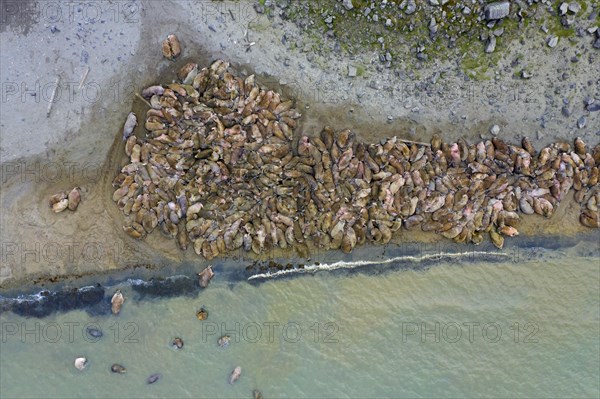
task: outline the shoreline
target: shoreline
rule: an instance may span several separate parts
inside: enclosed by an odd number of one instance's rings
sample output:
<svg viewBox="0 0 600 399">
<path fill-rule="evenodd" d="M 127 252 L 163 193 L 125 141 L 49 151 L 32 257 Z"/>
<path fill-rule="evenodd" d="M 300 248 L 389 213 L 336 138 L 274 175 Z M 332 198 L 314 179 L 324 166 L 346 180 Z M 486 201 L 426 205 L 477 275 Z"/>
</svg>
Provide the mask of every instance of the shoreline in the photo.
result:
<svg viewBox="0 0 600 399">
<path fill-rule="evenodd" d="M 570 236 L 523 236 L 521 240 L 513 241 L 501 251 L 489 243 L 477 246 L 445 242 L 426 243 L 422 241 L 406 242 L 402 244 L 389 244 L 385 246 L 367 245 L 356 249 L 356 253 L 346 254 L 326 250 L 309 259 L 291 258 L 237 259 L 229 257 L 212 262 L 218 280 L 224 280 L 229 284 L 247 283 L 252 284 L 261 284 L 273 279 L 299 278 L 307 274 L 332 273 L 343 275 L 350 273 L 390 273 L 405 270 L 426 270 L 437 265 L 440 261 L 445 265 L 451 261 L 461 265 L 477 262 L 491 263 L 506 261 L 515 263 L 531 261 L 544 254 L 545 259 L 564 256 L 564 251 L 600 241 L 600 231 L 591 231 Z M 195 275 L 206 266 L 187 262 L 182 264 L 158 265 L 137 265 L 117 270 L 92 273 L 82 276 L 63 276 L 59 279 L 39 277 L 32 283 L 17 284 L 0 288 L 0 313 L 8 310 L 1 305 L 18 298 L 34 297 L 41 292 L 68 294 L 85 287 L 103 288 L 103 302 L 111 303 L 109 289 L 136 282 L 149 287 L 147 294 L 151 297 L 196 295 L 201 291 Z M 600 245 L 589 253 L 578 252 L 580 256 L 595 258 L 600 257 Z M 170 286 L 169 281 L 180 278 L 186 280 L 179 286 Z"/>
</svg>

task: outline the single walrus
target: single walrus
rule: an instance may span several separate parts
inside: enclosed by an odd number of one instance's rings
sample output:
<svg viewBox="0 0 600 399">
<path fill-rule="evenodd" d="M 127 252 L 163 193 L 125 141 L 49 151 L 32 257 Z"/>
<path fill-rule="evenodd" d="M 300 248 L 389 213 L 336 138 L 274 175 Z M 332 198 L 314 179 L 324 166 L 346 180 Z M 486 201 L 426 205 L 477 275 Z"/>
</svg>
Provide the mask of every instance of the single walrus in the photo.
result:
<svg viewBox="0 0 600 399">
<path fill-rule="evenodd" d="M 116 315 L 120 312 L 122 304 L 123 304 L 125 299 L 123 295 L 120 290 L 121 289 L 117 289 L 111 300 L 112 308 L 112 313 Z"/>
<path fill-rule="evenodd" d="M 126 373 L 126 369 L 124 366 L 114 363 L 111 367 L 111 371 L 114 373 L 119 373 L 121 374 Z"/>
<path fill-rule="evenodd" d="M 86 358 L 84 357 L 80 357 L 75 359 L 74 364 L 75 368 L 76 368 L 79 370 L 84 370 L 87 365 L 88 362 Z"/>
<path fill-rule="evenodd" d="M 184 343 L 182 339 L 178 337 L 176 337 L 172 342 L 172 347 L 175 349 L 182 349 L 184 345 Z"/>
<path fill-rule="evenodd" d="M 240 368 L 242 367 L 237 366 L 233 371 L 231 374 L 229 379 L 229 383 L 232 384 L 234 383 L 240 378 L 242 369 Z"/>
<path fill-rule="evenodd" d="M 202 272 L 198 273 L 199 279 L 199 284 L 201 288 L 206 288 L 214 275 L 214 273 L 212 269 L 212 266 L 207 266 Z"/>
<path fill-rule="evenodd" d="M 94 338 L 99 338 L 103 336 L 103 334 L 101 330 L 90 326 L 91 327 L 87 327 L 86 331 L 88 335 Z"/>
<path fill-rule="evenodd" d="M 255 389 L 254 391 L 253 389 L 253 399 L 262 399 L 262 394 L 259 390 Z"/>
<path fill-rule="evenodd" d="M 230 341 L 230 336 L 226 335 L 225 335 L 221 337 L 220 337 L 217 342 L 220 347 L 226 347 L 229 345 Z"/>
<path fill-rule="evenodd" d="M 206 320 L 208 316 L 208 312 L 204 307 L 200 307 L 202 308 L 197 312 L 196 316 L 197 315 L 198 320 Z"/>
</svg>

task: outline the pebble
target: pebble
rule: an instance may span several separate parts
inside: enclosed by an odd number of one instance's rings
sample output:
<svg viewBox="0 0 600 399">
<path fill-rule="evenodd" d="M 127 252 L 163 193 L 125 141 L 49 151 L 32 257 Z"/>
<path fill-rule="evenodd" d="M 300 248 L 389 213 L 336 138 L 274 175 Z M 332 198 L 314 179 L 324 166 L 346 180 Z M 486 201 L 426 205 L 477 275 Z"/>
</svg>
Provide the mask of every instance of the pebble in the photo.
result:
<svg viewBox="0 0 600 399">
<path fill-rule="evenodd" d="M 563 116 L 568 117 L 571 115 L 571 112 L 567 106 L 563 106 L 561 109 L 561 114 L 562 112 Z"/>
<path fill-rule="evenodd" d="M 591 112 L 599 111 L 600 109 L 600 103 L 596 102 L 595 102 L 586 106 L 586 109 Z"/>
<path fill-rule="evenodd" d="M 564 15 L 566 14 L 569 7 L 569 4 L 565 2 L 564 2 L 560 4 L 559 9 L 560 15 Z"/>
<path fill-rule="evenodd" d="M 551 36 L 547 41 L 547 45 L 552 48 L 553 48 L 557 45 L 558 41 L 558 37 L 556 36 Z"/>
<path fill-rule="evenodd" d="M 524 79 L 530 79 L 533 75 L 533 74 L 527 71 L 523 70 L 521 72 L 521 77 Z"/>
<path fill-rule="evenodd" d="M 494 136 L 498 135 L 499 131 L 500 131 L 500 127 L 497 125 L 493 125 L 490 129 L 490 133 Z"/>
<path fill-rule="evenodd" d="M 585 116 L 583 116 L 578 119 L 577 124 L 578 128 L 581 129 L 585 127 L 587 123 L 587 120 Z"/>
<path fill-rule="evenodd" d="M 507 1 L 498 2 L 492 3 L 486 5 L 484 11 L 486 20 L 496 20 L 501 19 L 509 15 L 510 9 L 510 3 Z"/>
<path fill-rule="evenodd" d="M 486 53 L 493 53 L 496 47 L 496 37 L 494 36 L 490 36 L 488 39 L 485 50 Z"/>
<path fill-rule="evenodd" d="M 357 75 L 357 68 L 353 66 L 349 66 L 348 69 L 348 76 L 351 77 L 356 77 Z"/>
<path fill-rule="evenodd" d="M 353 8 L 352 0 L 343 0 L 343 6 L 348 10 L 354 9 Z"/>
<path fill-rule="evenodd" d="M 411 0 L 409 0 L 406 9 L 406 14 L 409 15 L 413 14 L 416 10 L 416 5 L 415 1 Z"/>
<path fill-rule="evenodd" d="M 573 13 L 576 14 L 580 12 L 581 10 L 581 5 L 577 2 L 573 1 L 575 2 L 571 2 L 568 6 L 568 10 Z"/>
</svg>

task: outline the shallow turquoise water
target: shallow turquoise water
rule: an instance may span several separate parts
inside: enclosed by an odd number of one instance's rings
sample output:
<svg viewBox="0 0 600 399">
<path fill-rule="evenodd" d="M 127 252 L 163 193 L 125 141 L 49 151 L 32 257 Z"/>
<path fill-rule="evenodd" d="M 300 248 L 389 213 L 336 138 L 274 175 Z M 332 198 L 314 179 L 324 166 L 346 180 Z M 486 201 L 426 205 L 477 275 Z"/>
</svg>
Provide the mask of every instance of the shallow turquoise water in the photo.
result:
<svg viewBox="0 0 600 399">
<path fill-rule="evenodd" d="M 193 297 L 142 299 L 129 286 L 123 289 L 127 299 L 120 316 L 91 316 L 80 310 L 40 319 L 25 319 L 8 312 L 1 315 L 2 337 L 0 368 L 0 394 L 1 398 L 24 397 L 67 398 L 76 397 L 252 397 L 252 389 L 260 389 L 265 397 L 600 397 L 600 259 L 578 248 L 545 257 L 501 263 L 474 262 L 462 264 L 443 263 L 425 270 L 399 270 L 371 274 L 366 267 L 359 273 L 320 273 L 288 279 L 272 279 L 257 285 L 244 282 L 230 283 L 216 277 L 208 289 Z M 105 333 L 96 343 L 82 335 L 86 323 L 96 323 Z M 72 366 L 77 356 L 87 356 L 90 366 L 81 373 Z M 232 386 L 227 381 L 234 366 L 242 366 L 242 377 Z M 186 346 L 180 351 L 170 348 L 170 340 L 177 335 L 183 338 Z M 123 376 L 110 373 L 109 367 L 117 361 L 129 370 Z M 197 321 L 195 313 L 203 304 L 210 311 L 208 321 Z M 229 348 L 218 348 L 217 338 L 226 332 L 232 337 Z M 147 376 L 160 372 L 163 378 L 151 386 L 145 383 Z"/>
</svg>

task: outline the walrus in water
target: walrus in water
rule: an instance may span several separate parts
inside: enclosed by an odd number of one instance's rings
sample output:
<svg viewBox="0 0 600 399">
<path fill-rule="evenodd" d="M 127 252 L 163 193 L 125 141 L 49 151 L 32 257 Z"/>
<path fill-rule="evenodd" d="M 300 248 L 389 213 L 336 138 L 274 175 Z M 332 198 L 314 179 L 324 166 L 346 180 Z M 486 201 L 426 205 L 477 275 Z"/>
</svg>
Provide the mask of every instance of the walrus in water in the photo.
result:
<svg viewBox="0 0 600 399">
<path fill-rule="evenodd" d="M 159 380 L 161 378 L 161 374 L 154 374 L 147 378 L 147 382 L 148 384 L 152 384 Z"/>
<path fill-rule="evenodd" d="M 233 371 L 230 376 L 229 381 L 230 384 L 233 384 L 240 378 L 242 369 L 240 368 L 242 367 L 237 366 Z"/>
<path fill-rule="evenodd" d="M 226 335 L 225 335 L 221 337 L 220 337 L 217 342 L 220 347 L 226 347 L 229 345 L 230 341 L 230 336 Z"/>
<path fill-rule="evenodd" d="M 259 390 L 255 389 L 254 391 L 253 389 L 253 399 L 262 399 L 262 394 Z"/>
<path fill-rule="evenodd" d="M 121 293 L 120 289 L 117 289 L 111 300 L 112 309 L 112 313 L 116 315 L 117 313 L 118 315 L 120 311 L 125 299 L 122 293 Z"/>
<path fill-rule="evenodd" d="M 196 316 L 197 315 L 198 320 L 206 320 L 208 316 L 208 312 L 204 307 L 200 307 L 202 308 L 197 312 Z"/>
<path fill-rule="evenodd" d="M 111 370 L 113 373 L 117 373 L 122 374 L 126 373 L 126 369 L 124 366 L 115 363 L 111 366 Z"/>
<path fill-rule="evenodd" d="M 184 343 L 182 339 L 178 337 L 176 337 L 172 342 L 172 347 L 175 349 L 182 349 L 184 345 Z"/>
<path fill-rule="evenodd" d="M 88 335 L 94 338 L 99 338 L 103 336 L 103 334 L 101 330 L 93 327 L 87 327 L 86 331 Z"/>
<path fill-rule="evenodd" d="M 202 272 L 198 273 L 199 279 L 199 284 L 201 288 L 206 288 L 214 275 L 214 273 L 212 269 L 212 266 L 207 266 Z"/>
<path fill-rule="evenodd" d="M 75 359 L 74 364 L 75 368 L 76 368 L 81 371 L 85 369 L 88 363 L 87 359 L 84 357 L 80 357 Z"/>
</svg>

